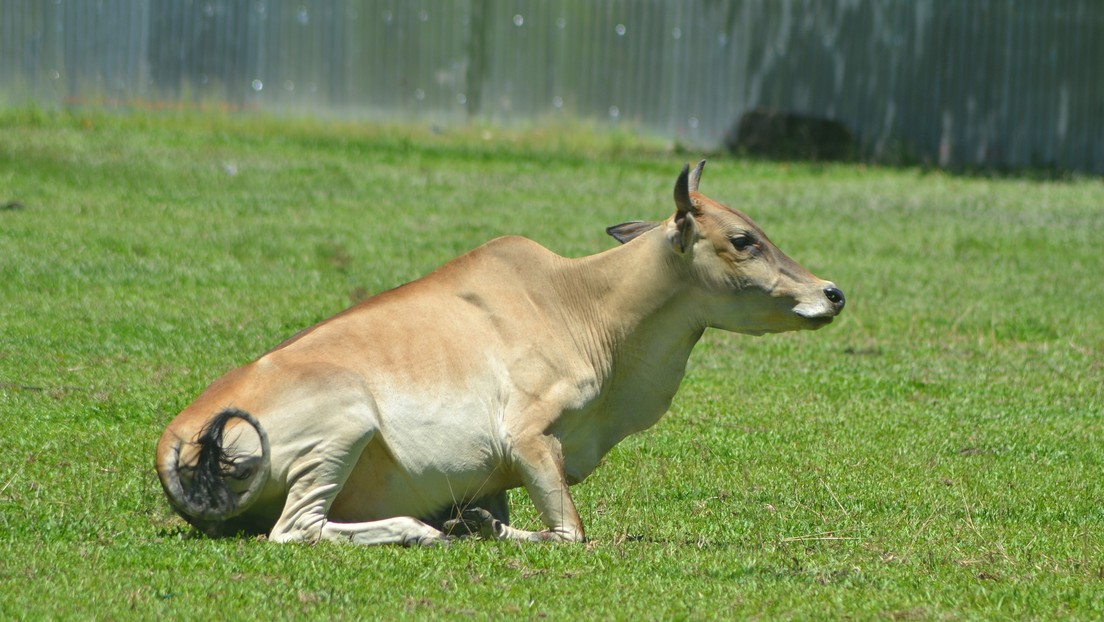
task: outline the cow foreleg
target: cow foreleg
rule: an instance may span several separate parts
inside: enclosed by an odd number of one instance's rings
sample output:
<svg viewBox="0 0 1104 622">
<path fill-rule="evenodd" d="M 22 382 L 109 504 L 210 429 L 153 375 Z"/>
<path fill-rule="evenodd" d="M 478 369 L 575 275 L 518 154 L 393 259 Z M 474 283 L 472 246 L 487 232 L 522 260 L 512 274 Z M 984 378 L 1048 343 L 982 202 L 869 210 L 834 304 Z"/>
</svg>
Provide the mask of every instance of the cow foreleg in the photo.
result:
<svg viewBox="0 0 1104 622">
<path fill-rule="evenodd" d="M 548 531 L 527 531 L 510 526 L 482 508 L 475 508 L 464 511 L 459 518 L 446 523 L 446 530 L 452 533 L 459 529 L 491 539 L 510 539 L 515 540 L 580 542 L 585 541 L 583 526 L 571 497 L 564 472 L 562 454 L 558 441 L 551 436 L 539 436 L 528 442 L 515 446 L 515 463 L 524 485 Z"/>
</svg>

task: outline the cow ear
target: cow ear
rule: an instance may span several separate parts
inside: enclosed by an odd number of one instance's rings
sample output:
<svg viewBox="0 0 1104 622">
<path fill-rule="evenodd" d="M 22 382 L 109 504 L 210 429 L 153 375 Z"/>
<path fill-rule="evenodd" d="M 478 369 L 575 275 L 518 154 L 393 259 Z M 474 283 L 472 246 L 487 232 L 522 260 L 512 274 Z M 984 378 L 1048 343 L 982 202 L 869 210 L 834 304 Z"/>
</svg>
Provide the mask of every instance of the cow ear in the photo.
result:
<svg viewBox="0 0 1104 622">
<path fill-rule="evenodd" d="M 690 169 L 688 163 L 683 168 L 675 184 L 674 193 L 676 212 L 672 222 L 672 228 L 668 232 L 668 237 L 676 251 L 681 254 L 687 252 L 693 245 L 699 235 L 696 221 L 694 216 L 701 212 L 699 207 L 695 206 L 689 194 L 690 190 Z M 704 160 L 694 171 L 694 185 L 696 186 L 704 164 Z"/>
<path fill-rule="evenodd" d="M 682 255 L 692 248 L 699 237 L 698 225 L 692 213 L 677 213 L 672 221 L 667 234 L 668 239 L 675 251 Z"/>
<path fill-rule="evenodd" d="M 660 222 L 650 221 L 630 221 L 606 228 L 606 232 L 617 240 L 622 243 L 626 243 L 647 232 L 659 226 Z"/>
</svg>

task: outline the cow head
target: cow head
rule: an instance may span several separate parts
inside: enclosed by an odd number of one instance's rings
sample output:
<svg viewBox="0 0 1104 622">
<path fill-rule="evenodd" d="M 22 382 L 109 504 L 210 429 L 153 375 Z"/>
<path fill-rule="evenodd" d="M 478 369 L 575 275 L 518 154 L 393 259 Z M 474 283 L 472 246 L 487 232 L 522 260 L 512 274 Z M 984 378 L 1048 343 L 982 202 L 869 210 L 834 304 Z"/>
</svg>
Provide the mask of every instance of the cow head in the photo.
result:
<svg viewBox="0 0 1104 622">
<path fill-rule="evenodd" d="M 703 314 L 703 324 L 721 329 L 750 334 L 819 328 L 829 323 L 845 307 L 844 293 L 831 282 L 820 279 L 779 250 L 750 218 L 738 211 L 726 207 L 698 193 L 698 184 L 706 161 L 702 160 L 692 171 L 687 164 L 677 180 L 674 193 L 676 213 L 663 222 L 631 222 L 611 227 L 606 231 L 624 244 L 651 230 L 660 229 L 666 242 L 664 252 L 670 253 L 675 264 L 680 266 L 696 300 L 693 308 Z"/>
</svg>

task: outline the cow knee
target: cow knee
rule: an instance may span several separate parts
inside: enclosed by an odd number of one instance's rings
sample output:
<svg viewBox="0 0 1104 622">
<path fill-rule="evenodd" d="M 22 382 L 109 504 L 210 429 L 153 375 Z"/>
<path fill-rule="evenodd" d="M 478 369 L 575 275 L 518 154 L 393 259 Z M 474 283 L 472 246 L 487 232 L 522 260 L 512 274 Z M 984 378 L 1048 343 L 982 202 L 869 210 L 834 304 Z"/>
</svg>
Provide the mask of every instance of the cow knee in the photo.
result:
<svg viewBox="0 0 1104 622">
<path fill-rule="evenodd" d="M 290 521 L 286 515 L 281 518 L 273 528 L 269 535 L 269 540 L 276 542 L 298 542 L 315 543 L 321 539 L 326 520 L 325 516 L 316 512 L 296 514 Z"/>
</svg>

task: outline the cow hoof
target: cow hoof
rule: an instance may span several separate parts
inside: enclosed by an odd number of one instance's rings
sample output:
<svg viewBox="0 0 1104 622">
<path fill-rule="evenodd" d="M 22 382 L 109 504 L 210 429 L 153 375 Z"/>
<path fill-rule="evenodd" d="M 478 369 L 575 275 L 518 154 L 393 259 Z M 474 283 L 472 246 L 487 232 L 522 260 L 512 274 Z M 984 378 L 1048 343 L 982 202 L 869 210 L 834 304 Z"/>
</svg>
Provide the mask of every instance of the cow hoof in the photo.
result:
<svg viewBox="0 0 1104 622">
<path fill-rule="evenodd" d="M 459 516 L 444 523 L 444 530 L 447 535 L 461 538 L 476 537 L 483 539 L 497 539 L 502 533 L 502 523 L 493 517 L 490 512 L 481 508 L 471 508 L 461 512 Z"/>
</svg>

